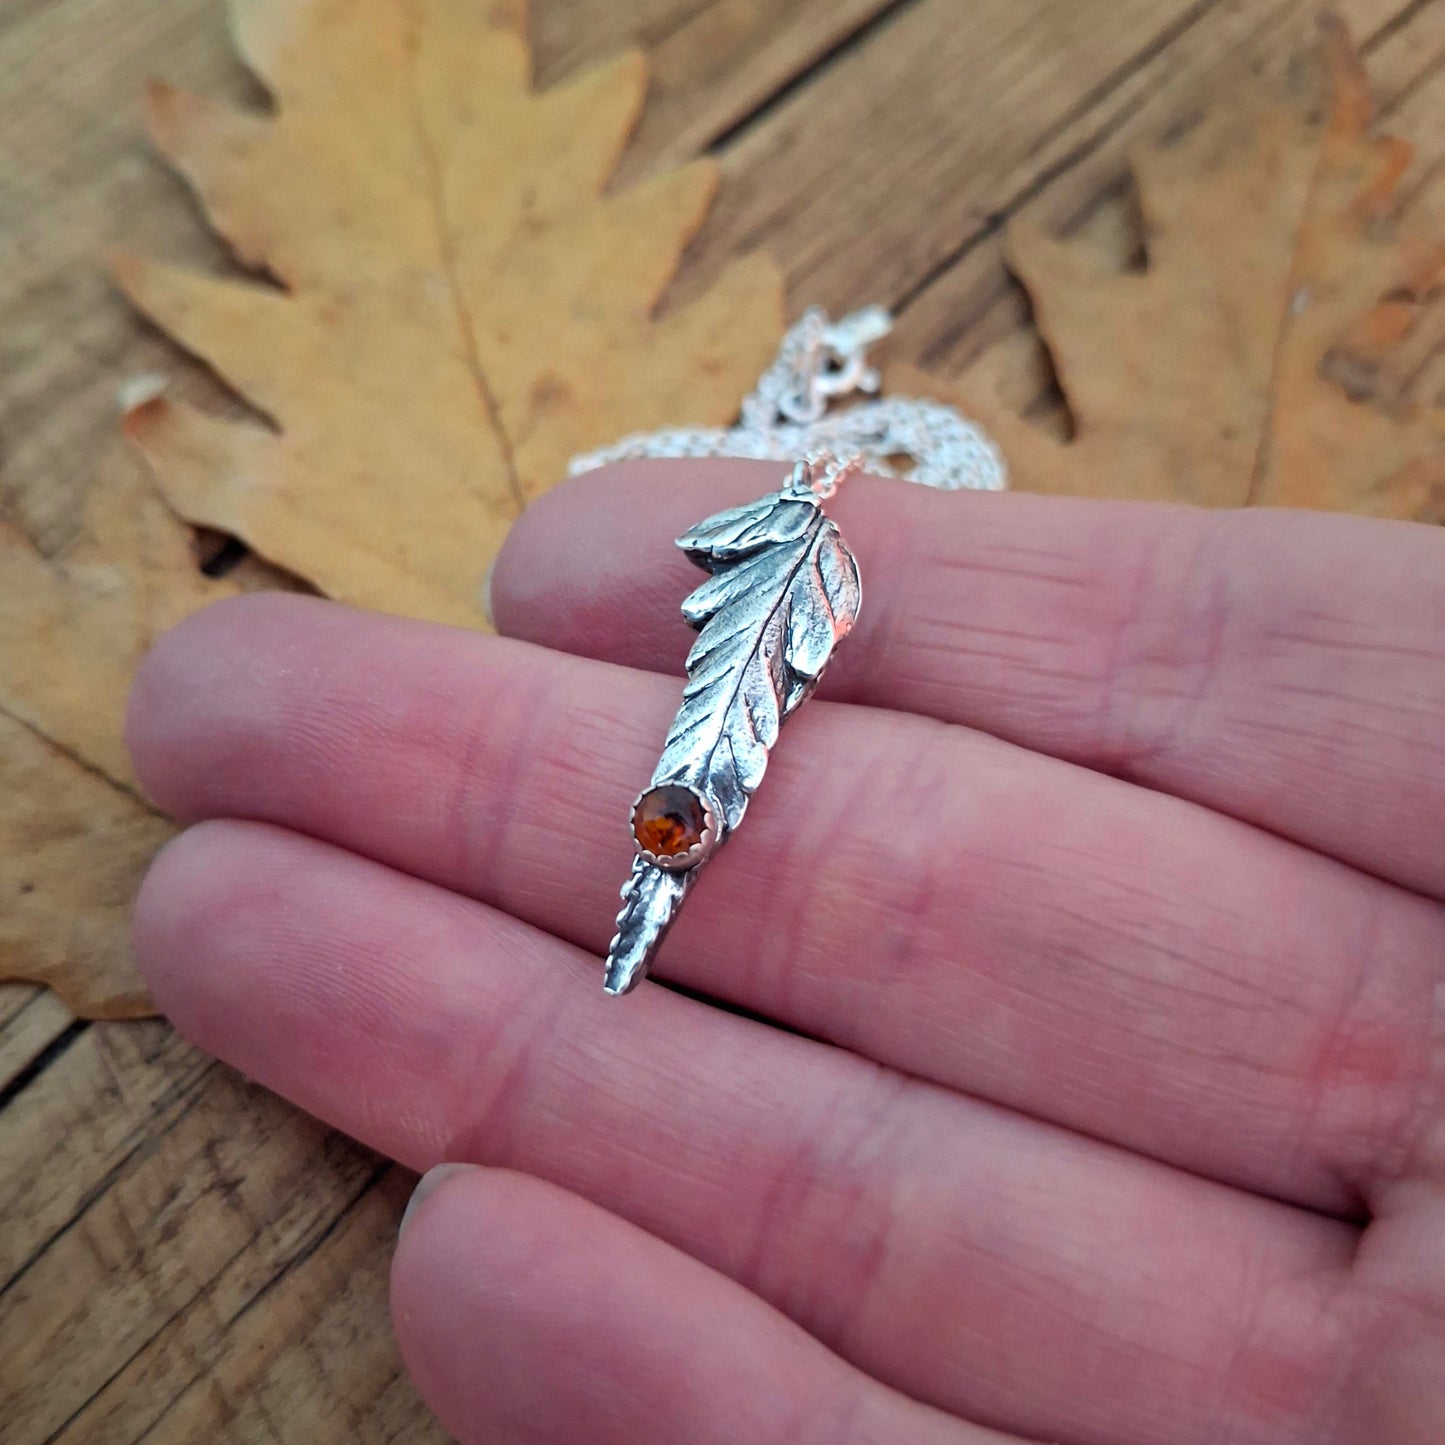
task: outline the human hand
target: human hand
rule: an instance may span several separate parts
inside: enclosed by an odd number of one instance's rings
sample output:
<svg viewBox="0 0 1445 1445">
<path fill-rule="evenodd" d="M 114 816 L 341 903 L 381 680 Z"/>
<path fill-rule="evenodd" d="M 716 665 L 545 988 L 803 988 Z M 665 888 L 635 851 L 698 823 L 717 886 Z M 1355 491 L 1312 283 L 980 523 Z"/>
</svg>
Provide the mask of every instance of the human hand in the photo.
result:
<svg viewBox="0 0 1445 1445">
<path fill-rule="evenodd" d="M 687 633 L 676 609 L 698 576 L 670 544 L 690 523 L 776 485 L 776 465 L 648 463 L 562 487 L 520 520 L 494 574 L 495 639 L 273 594 L 218 605 L 166 636 L 140 671 L 129 726 L 145 786 L 191 828 L 158 857 L 136 909 L 139 954 L 157 1000 L 185 1035 L 312 1112 L 418 1170 L 449 1160 L 484 1166 L 434 1174 L 404 1228 L 393 1272 L 394 1319 L 407 1365 L 445 1424 L 464 1441 L 845 1445 L 1040 1439 L 1086 1445 L 1439 1445 L 1445 1429 L 1445 534 L 1422 527 L 1327 516 L 955 494 L 858 479 L 829 504 L 863 569 L 864 611 L 818 695 L 785 729 L 745 826 L 701 878 L 660 958 L 659 976 L 757 1017 L 650 984 L 622 1001 L 602 995 L 601 964 L 630 856 L 626 816 L 679 702 Z"/>
</svg>

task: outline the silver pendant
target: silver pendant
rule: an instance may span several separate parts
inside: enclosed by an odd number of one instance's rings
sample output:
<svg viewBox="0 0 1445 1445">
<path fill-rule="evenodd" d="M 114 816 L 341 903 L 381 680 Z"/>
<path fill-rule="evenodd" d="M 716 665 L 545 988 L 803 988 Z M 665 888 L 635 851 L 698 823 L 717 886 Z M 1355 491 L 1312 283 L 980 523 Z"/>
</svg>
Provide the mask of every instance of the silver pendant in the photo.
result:
<svg viewBox="0 0 1445 1445">
<path fill-rule="evenodd" d="M 633 802 L 632 831 L 637 852 L 606 963 L 607 992 L 624 994 L 644 977 L 699 868 L 735 829 L 765 770 L 780 724 L 809 696 L 833 652 L 856 618 L 860 597 L 857 563 L 820 505 L 843 476 L 860 467 L 936 488 L 998 490 L 1007 486 L 1006 464 L 993 440 L 951 408 L 925 399 L 898 397 L 867 400 L 833 411 L 833 403 L 878 393 L 882 377 L 868 362 L 868 349 L 890 331 L 893 318 L 881 307 L 869 306 L 833 322 L 820 308 L 809 308 L 784 337 L 776 359 L 743 403 L 737 425 L 725 428 L 686 427 L 638 434 L 572 460 L 571 474 L 641 457 L 742 457 L 797 462 L 780 491 L 707 520 L 678 540 L 691 559 L 713 575 L 683 603 L 683 616 L 701 634 L 688 656 L 685 698 L 649 787 Z"/>
<path fill-rule="evenodd" d="M 834 651 L 857 617 L 861 596 L 857 563 L 821 504 L 860 463 L 820 453 L 796 464 L 779 492 L 708 518 L 678 539 L 677 545 L 711 576 L 682 602 L 683 618 L 700 633 L 688 656 L 683 704 L 668 734 L 651 783 L 634 801 L 631 829 L 637 856 L 622 891 L 623 905 L 606 963 L 605 988 L 610 994 L 624 994 L 642 980 L 701 867 L 735 830 L 763 776 L 781 724 L 810 696 Z"/>
</svg>

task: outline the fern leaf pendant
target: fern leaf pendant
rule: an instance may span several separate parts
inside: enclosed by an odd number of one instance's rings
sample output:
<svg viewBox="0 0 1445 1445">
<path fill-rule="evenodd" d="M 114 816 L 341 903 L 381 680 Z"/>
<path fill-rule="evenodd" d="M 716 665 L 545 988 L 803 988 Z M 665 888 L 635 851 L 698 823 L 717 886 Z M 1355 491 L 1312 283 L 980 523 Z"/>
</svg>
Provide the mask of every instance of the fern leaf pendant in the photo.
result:
<svg viewBox="0 0 1445 1445">
<path fill-rule="evenodd" d="M 856 561 L 820 504 L 857 465 L 819 458 L 797 464 L 780 491 L 707 519 L 677 540 L 688 557 L 711 575 L 682 604 L 683 617 L 700 633 L 688 656 L 683 704 L 668 734 L 651 784 L 634 803 L 631 832 L 638 853 L 622 893 L 623 905 L 607 959 L 605 985 L 608 993 L 623 994 L 641 981 L 703 863 L 732 834 L 761 780 L 781 724 L 810 695 L 841 639 L 850 631 L 859 610 L 860 586 Z"/>
</svg>

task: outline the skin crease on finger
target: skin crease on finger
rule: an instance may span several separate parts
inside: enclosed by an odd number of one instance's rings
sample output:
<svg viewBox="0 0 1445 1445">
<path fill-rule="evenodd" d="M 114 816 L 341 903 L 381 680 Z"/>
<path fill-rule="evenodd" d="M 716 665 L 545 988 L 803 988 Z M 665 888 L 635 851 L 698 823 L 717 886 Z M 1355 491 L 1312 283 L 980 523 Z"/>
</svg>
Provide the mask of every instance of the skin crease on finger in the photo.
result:
<svg viewBox="0 0 1445 1445">
<path fill-rule="evenodd" d="M 1134 1351 L 1134 1382 L 1112 1357 L 1118 1380 L 1111 1389 L 1098 1367 L 1112 1291 L 1128 1300 L 1127 1269 L 1169 1256 L 1161 1243 L 1162 1218 L 1139 1214 L 1126 1232 L 1085 1228 L 1080 1234 L 1062 1204 L 1071 1200 L 1086 1221 L 1096 1203 L 1087 1191 L 1067 1190 L 1033 1242 L 1031 1262 L 1044 1272 L 1029 1286 L 1021 1275 L 1004 1286 L 988 1273 L 990 1234 L 970 1234 L 968 1247 L 982 1254 L 950 1269 L 945 1251 L 934 1250 L 932 1278 L 920 1272 L 914 1284 L 917 1321 L 936 1330 L 957 1290 L 966 1288 L 969 1307 L 984 1307 L 980 1338 L 966 1332 L 933 1357 L 932 1369 L 972 1372 L 965 1393 L 983 1418 L 1049 1432 L 1069 1442 L 1139 1440 L 1158 1445 L 1168 1440 L 1303 1442 L 1307 1445 L 1406 1445 L 1443 1438 L 1441 1294 L 1445 1292 L 1445 1231 L 1440 1196 L 1438 1090 L 1413 1089 L 1409 1118 L 1391 1126 L 1398 1138 L 1415 1141 L 1367 1191 L 1376 1218 L 1358 1243 L 1348 1230 L 1319 1258 L 1291 1260 L 1282 1238 L 1256 1256 L 1250 1306 L 1233 1320 L 1233 1347 L 1219 1356 L 1220 1377 L 1200 1382 L 1190 1411 L 1181 1413 L 1177 1397 L 1170 1413 L 1149 1377 L 1180 1351 L 1188 1359 L 1190 1328 L 1203 1329 L 1213 1302 L 1238 1279 L 1220 1265 L 1229 1251 L 1206 1230 L 1194 1231 L 1202 1272 L 1173 1292 L 1174 1317 L 1163 1315 L 1122 1349 Z M 550 1005 L 535 1010 L 535 1024 L 496 1060 L 485 1046 L 499 1042 L 496 1024 L 458 1014 L 450 1027 L 428 1011 L 468 991 L 466 971 L 446 972 L 447 985 L 426 975 L 447 948 L 422 917 L 436 906 L 473 908 L 459 899 L 441 906 L 431 901 L 414 916 L 398 904 L 402 934 L 389 930 L 384 911 L 371 919 L 371 933 L 390 940 L 390 958 L 378 958 L 376 937 L 365 943 L 348 932 L 348 920 L 367 917 L 367 901 L 390 895 L 385 869 L 345 889 L 352 902 L 335 920 L 299 916 L 321 907 L 329 889 L 300 854 L 282 853 L 267 868 L 281 875 L 261 892 L 275 904 L 284 900 L 283 927 L 268 932 L 251 902 L 212 888 L 220 879 L 233 889 L 258 862 L 246 851 L 211 855 L 202 879 L 183 884 L 187 842 L 173 852 L 174 862 L 160 868 L 141 920 L 142 953 L 162 1001 L 191 1035 L 330 1119 L 418 1164 L 447 1153 L 463 1138 L 469 1155 L 540 1169 L 582 1193 L 605 1196 L 614 1185 L 584 1168 L 587 1153 L 620 1149 L 629 1169 L 645 1174 L 643 1158 L 630 1158 L 645 1136 L 609 1141 L 604 1127 L 570 1132 L 547 1163 L 527 1155 L 536 1130 L 524 1122 L 534 1091 L 545 1086 L 550 1048 L 580 1049 L 585 1039 L 605 1046 L 580 1077 L 585 1092 L 561 1095 L 556 1118 L 579 1122 L 601 1092 L 615 1087 L 610 1073 L 638 1051 L 623 1025 L 603 1025 L 609 1032 L 599 1040 L 585 1031 L 569 1045 L 563 1021 L 574 978 L 543 995 Z M 684 1222 L 638 1202 L 630 1188 L 601 1201 L 658 1233 L 684 1228 L 676 1243 L 770 1298 L 847 1356 L 884 1375 L 898 1366 L 868 1352 L 878 1347 L 809 1300 L 819 1272 L 797 1259 L 798 1283 L 785 1284 L 775 1269 L 718 1256 L 716 1235 L 688 1233 Z M 1086 1319 L 1081 1301 L 1089 1298 L 1103 1315 L 1075 1337 L 1087 1385 L 1067 1371 L 1047 1378 L 1067 1349 L 1059 1321 L 1031 1312 L 1026 1298 L 1033 1290 L 1056 1307 L 1070 1300 L 1076 1326 Z M 486 1079 L 496 1083 L 506 1104 L 491 1103 L 484 1128 L 435 1135 L 440 1122 Z M 979 1120 L 978 1152 L 953 1191 L 961 1201 L 1016 1145 L 984 1146 L 991 1133 Z M 1051 1274 L 1050 1251 L 1062 1246 L 1102 1271 L 1075 1297 Z M 457 1097 L 442 1091 L 428 1120 L 426 1096 L 416 1097 L 438 1057 L 447 1059 Z M 660 1095 L 655 1085 L 645 1091 L 665 1109 L 689 1065 L 705 1053 L 703 1038 L 692 1039 Z M 1416 995 L 1428 1066 L 1434 993 L 1427 988 Z M 1003 1239 L 1017 1225 L 1018 1195 L 1010 1208 L 982 1215 Z M 911 1393 L 940 1399 L 937 1378 L 924 1375 L 899 1380 Z M 1375 956 L 1378 945 L 1365 930 L 1368 962 L 1388 973 L 1399 963 Z M 494 956 L 508 973 L 521 935 Z M 674 1159 L 681 1133 L 655 1149 L 660 1160 Z M 1341 1228 L 1300 1212 L 1293 1212 L 1303 1228 Z M 1023 1362 L 1043 1371 L 1031 1400 Z M 302 739 L 298 734 L 266 761 L 272 768 Z M 339 1016 L 326 1010 L 342 987 L 349 1001 Z M 372 1057 L 358 1074 L 358 1062 L 385 1040 L 385 1059 Z M 514 808 L 502 813 L 514 838 L 521 820 Z M 292 791 L 305 786 L 304 775 L 284 778 L 281 785 Z M 1028 1210 L 1042 1209 L 1050 1190 L 1029 1197 Z M 156 735 L 149 745 L 158 753 L 177 739 Z M 259 954 L 247 942 L 233 956 L 218 951 L 259 938 Z M 408 1131 L 421 1129 L 429 1144 L 407 1143 Z M 405 1099 L 410 1125 L 396 1116 L 398 1098 Z M 1207 933 L 1218 924 L 1203 914 L 1195 925 Z M 1205 1330 L 1206 1357 L 1221 1341 Z M 1253 1402 L 1248 1421 L 1238 1413 L 1242 1398 Z M 766 872 L 766 856 L 760 853 L 751 875 Z M 505 558 L 499 573 L 501 596 L 507 591 Z M 1347 1031 L 1332 1046 L 1357 1046 Z M 870 1178 L 878 1164 L 863 1160 L 863 1177 Z M 482 1035 L 474 1046 L 465 1044 L 468 1028 Z M 1357 980 L 1361 988 L 1379 981 L 1367 972 Z M 1111 1397 L 1103 1405 L 1088 1392 L 1101 1389 Z M 642 1118 L 631 1106 L 621 1113 L 631 1123 Z M 324 1029 L 334 1025 L 341 1035 L 328 1040 Z M 715 1118 L 705 1126 L 709 1139 L 719 1124 Z M 638 724 L 641 732 L 655 726 L 651 717 Z M 1438 974 L 1439 954 L 1425 961 Z M 641 995 L 622 1007 L 634 1009 L 644 1001 Z M 491 764 L 484 749 L 473 763 Z M 471 666 L 489 667 L 480 652 Z M 501 603 L 500 619 L 507 624 L 507 602 Z M 416 774 L 398 780 L 414 788 Z M 528 1052 L 544 1055 L 521 1065 Z M 428 899 L 452 897 L 435 889 Z M 257 767 L 259 753 L 241 767 Z M 370 647 L 353 654 L 374 657 Z M 1095 1262 L 1087 1251 L 1103 1251 Z"/>
</svg>

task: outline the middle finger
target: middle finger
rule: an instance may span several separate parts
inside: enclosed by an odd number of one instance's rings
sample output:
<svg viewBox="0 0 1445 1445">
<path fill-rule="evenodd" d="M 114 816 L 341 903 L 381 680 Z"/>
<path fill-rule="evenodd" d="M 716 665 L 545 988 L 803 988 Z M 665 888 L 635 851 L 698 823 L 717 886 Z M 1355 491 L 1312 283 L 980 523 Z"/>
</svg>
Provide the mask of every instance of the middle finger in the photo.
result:
<svg viewBox="0 0 1445 1445">
<path fill-rule="evenodd" d="M 907 1071 L 1130 1146 L 1188 1168 L 1327 1209 L 1349 1210 L 1401 1135 L 1429 1065 L 1429 961 L 1445 950 L 1445 923 L 1430 903 L 1207 810 L 955 726 L 820 702 L 790 729 L 747 825 L 701 882 L 663 954 L 660 973 Z M 244 816 L 306 831 L 488 902 L 593 950 L 605 948 L 629 856 L 624 821 L 679 699 L 675 681 L 525 646 L 294 598 L 258 597 L 211 609 L 169 636 L 143 668 L 131 719 L 140 772 L 160 803 L 184 817 Z"/>
<path fill-rule="evenodd" d="M 444 1160 L 495 1164 L 548 1180 L 630 1221 L 753 1290 L 859 1369 L 926 1405 L 1063 1445 L 1325 1445 L 1334 1438 L 1331 1382 L 1350 1372 L 1348 1266 L 1360 1238 L 1348 1225 L 1238 1192 L 875 1066 L 853 1055 L 646 985 L 623 1007 L 584 985 L 595 958 L 515 918 L 327 844 L 263 824 L 215 821 L 187 831 L 158 858 L 136 905 L 137 949 L 160 1004 L 189 1038 L 334 1125 L 418 1168 Z"/>
</svg>

